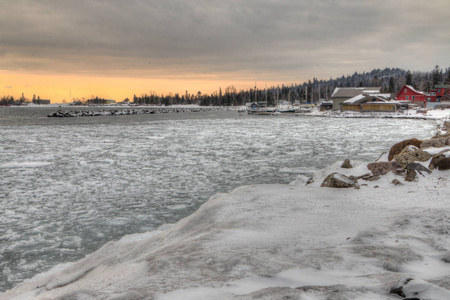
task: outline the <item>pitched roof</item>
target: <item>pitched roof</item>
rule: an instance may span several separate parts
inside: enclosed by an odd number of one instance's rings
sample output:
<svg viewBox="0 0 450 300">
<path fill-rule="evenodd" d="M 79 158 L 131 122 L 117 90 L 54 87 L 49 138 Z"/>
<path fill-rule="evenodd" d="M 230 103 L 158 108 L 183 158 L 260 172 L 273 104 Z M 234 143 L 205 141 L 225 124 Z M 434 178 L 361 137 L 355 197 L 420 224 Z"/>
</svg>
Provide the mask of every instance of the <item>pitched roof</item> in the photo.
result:
<svg viewBox="0 0 450 300">
<path fill-rule="evenodd" d="M 350 98 L 363 94 L 375 94 L 380 92 L 381 88 L 382 87 L 356 87 L 358 88 L 352 87 L 348 87 L 342 88 L 336 87 L 332 95 L 330 96 L 333 98 Z"/>
<path fill-rule="evenodd" d="M 413 87 L 409 85 L 405 85 L 405 86 L 414 92 L 420 94 L 425 95 L 425 93 L 420 91 L 418 91 Z"/>
<path fill-rule="evenodd" d="M 372 102 L 374 98 L 378 102 L 389 102 L 390 96 L 390 94 L 362 94 L 354 97 L 343 102 L 343 104 L 358 104 L 368 102 Z"/>
</svg>

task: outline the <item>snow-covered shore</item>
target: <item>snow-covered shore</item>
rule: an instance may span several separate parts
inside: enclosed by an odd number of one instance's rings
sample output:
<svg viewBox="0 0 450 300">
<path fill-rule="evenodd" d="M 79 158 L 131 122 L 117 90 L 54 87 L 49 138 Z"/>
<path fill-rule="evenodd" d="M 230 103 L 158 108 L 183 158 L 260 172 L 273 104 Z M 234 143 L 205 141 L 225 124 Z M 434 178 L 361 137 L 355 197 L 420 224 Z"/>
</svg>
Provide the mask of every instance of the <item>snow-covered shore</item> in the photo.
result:
<svg viewBox="0 0 450 300">
<path fill-rule="evenodd" d="M 320 111 L 316 110 L 310 113 L 304 114 L 305 115 L 324 117 L 341 118 L 384 118 L 407 119 L 430 120 L 444 120 L 450 118 L 450 112 L 447 108 L 443 110 L 439 109 L 422 110 L 412 109 L 410 110 L 394 112 L 363 112 L 365 113 L 348 111 L 347 112 L 335 111 Z"/>
<path fill-rule="evenodd" d="M 241 187 L 227 194 L 216 194 L 193 214 L 171 226 L 165 226 L 156 231 L 124 237 L 120 241 L 110 242 L 96 252 L 77 262 L 61 266 L 27 281 L 1 295 L 0 299 L 252 299 L 280 299 L 289 296 L 293 299 L 400 299 L 392 290 L 409 298 L 428 299 L 450 299 L 450 241 L 448 237 L 450 230 L 449 211 L 450 171 L 433 170 L 431 174 L 422 171 L 414 182 L 405 182 L 404 176 L 389 172 L 376 181 L 359 181 L 360 189 L 337 189 L 320 187 L 324 178 L 335 171 L 345 175 L 361 176 L 370 172 L 365 162 L 351 161 L 353 168 L 343 169 L 341 161 L 314 173 L 314 182 L 306 185 L 308 178 L 301 176 L 289 185 L 254 185 Z M 428 148 L 433 155 L 443 149 Z M 391 184 L 397 178 L 403 185 Z M 427 168 L 430 161 L 420 163 Z M 386 153 L 380 160 L 387 161 Z"/>
</svg>

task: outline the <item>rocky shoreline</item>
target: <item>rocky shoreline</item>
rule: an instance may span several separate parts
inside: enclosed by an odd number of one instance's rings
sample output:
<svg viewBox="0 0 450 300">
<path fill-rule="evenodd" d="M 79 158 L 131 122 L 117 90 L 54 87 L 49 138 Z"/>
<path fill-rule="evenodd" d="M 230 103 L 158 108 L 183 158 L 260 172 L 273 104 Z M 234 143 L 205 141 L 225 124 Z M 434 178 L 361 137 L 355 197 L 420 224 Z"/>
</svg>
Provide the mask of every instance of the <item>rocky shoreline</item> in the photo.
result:
<svg viewBox="0 0 450 300">
<path fill-rule="evenodd" d="M 422 141 L 414 138 L 402 141 L 392 146 L 388 154 L 387 161 L 385 156 L 384 161 L 380 161 L 381 157 L 375 162 L 367 164 L 367 169 L 371 172 L 366 174 L 358 176 L 347 176 L 338 172 L 328 175 L 322 183 L 320 187 L 343 188 L 360 188 L 359 179 L 373 182 L 378 180 L 389 172 L 392 172 L 404 178 L 405 181 L 412 182 L 416 180 L 418 175 L 422 175 L 422 171 L 431 174 L 432 170 L 436 169 L 441 171 L 450 169 L 450 122 L 445 122 L 437 128 L 437 134 L 430 139 Z M 341 168 L 348 169 L 352 168 L 351 162 L 347 159 L 341 166 Z M 402 184 L 398 179 L 391 182 L 397 185 Z M 314 178 L 310 178 L 306 184 L 314 182 Z M 423 166 L 423 163 L 429 161 L 428 166 Z"/>
<path fill-rule="evenodd" d="M 85 117 L 108 116 L 126 115 L 149 114 L 155 114 L 178 113 L 186 113 L 209 112 L 229 110 L 229 108 L 223 107 L 197 107 L 193 108 L 161 107 L 156 108 L 140 109 L 107 109 L 91 111 L 92 110 L 59 110 L 56 112 L 48 115 L 48 117 Z"/>
</svg>

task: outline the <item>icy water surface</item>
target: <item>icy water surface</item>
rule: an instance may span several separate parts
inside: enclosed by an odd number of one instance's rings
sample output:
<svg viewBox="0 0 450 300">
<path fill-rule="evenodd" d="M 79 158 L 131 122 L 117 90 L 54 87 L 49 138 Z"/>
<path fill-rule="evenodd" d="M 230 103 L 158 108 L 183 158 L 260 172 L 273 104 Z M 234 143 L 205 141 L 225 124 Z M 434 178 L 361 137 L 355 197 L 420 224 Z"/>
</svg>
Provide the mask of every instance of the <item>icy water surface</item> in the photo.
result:
<svg viewBox="0 0 450 300">
<path fill-rule="evenodd" d="M 289 183 L 298 174 L 308 174 L 312 170 L 346 158 L 366 160 L 373 160 L 395 143 L 406 138 L 425 138 L 430 136 L 436 124 L 428 121 L 381 119 L 341 119 L 275 116 L 238 116 L 238 112 L 229 112 L 172 114 L 163 116 L 147 115 L 55 119 L 45 117 L 50 111 L 42 109 L 0 110 L 0 292 L 9 289 L 18 283 L 59 263 L 77 260 L 94 251 L 109 241 L 118 239 L 124 235 L 152 230 L 165 223 L 173 223 L 193 212 L 212 195 L 218 192 L 227 192 L 241 185 L 265 183 Z"/>
</svg>

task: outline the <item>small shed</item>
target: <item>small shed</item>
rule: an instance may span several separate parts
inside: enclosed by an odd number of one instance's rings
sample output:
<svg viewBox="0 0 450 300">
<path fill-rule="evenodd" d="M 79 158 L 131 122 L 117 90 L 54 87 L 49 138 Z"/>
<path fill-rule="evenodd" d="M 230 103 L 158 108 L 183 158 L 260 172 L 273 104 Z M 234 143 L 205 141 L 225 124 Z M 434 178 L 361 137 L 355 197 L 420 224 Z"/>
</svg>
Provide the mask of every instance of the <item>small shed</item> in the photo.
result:
<svg viewBox="0 0 450 300">
<path fill-rule="evenodd" d="M 333 108 L 333 103 L 331 102 L 324 102 L 320 103 L 320 111 L 325 111 L 332 110 Z"/>
</svg>

